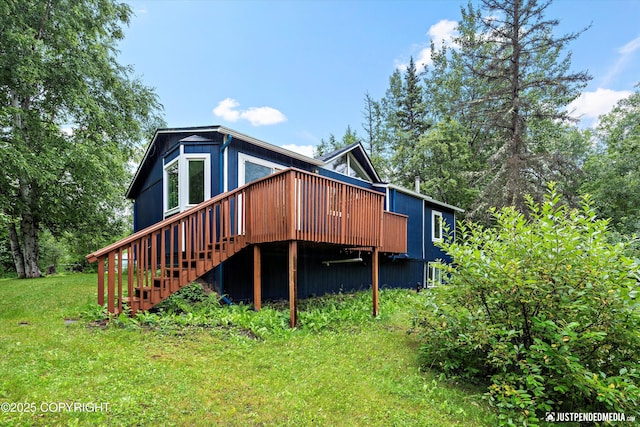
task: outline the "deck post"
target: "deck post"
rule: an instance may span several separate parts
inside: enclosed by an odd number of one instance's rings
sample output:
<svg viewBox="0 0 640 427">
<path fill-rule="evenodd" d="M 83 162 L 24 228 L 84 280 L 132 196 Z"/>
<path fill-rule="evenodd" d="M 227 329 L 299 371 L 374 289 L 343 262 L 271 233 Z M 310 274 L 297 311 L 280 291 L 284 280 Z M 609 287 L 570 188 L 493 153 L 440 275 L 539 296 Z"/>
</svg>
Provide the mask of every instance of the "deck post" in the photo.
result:
<svg viewBox="0 0 640 427">
<path fill-rule="evenodd" d="M 109 313 L 114 313 L 115 311 L 114 301 L 115 293 L 115 254 L 112 250 L 108 255 L 107 278 L 107 305 Z"/>
<path fill-rule="evenodd" d="M 254 311 L 261 311 L 261 251 L 259 245 L 254 245 L 253 256 L 254 254 L 253 274 L 254 296 Z"/>
<path fill-rule="evenodd" d="M 106 258 L 103 256 L 98 258 L 98 304 L 103 307 L 104 303 L 104 281 L 105 267 L 104 263 Z"/>
<path fill-rule="evenodd" d="M 294 328 L 297 324 L 297 241 L 293 240 L 289 241 L 288 258 L 288 271 L 289 293 L 290 317 L 290 327 Z"/>
<path fill-rule="evenodd" d="M 379 248 L 374 246 L 372 256 L 372 288 L 373 310 L 373 316 L 377 318 L 379 311 L 378 302 L 379 274 L 379 259 L 378 261 Z"/>
</svg>

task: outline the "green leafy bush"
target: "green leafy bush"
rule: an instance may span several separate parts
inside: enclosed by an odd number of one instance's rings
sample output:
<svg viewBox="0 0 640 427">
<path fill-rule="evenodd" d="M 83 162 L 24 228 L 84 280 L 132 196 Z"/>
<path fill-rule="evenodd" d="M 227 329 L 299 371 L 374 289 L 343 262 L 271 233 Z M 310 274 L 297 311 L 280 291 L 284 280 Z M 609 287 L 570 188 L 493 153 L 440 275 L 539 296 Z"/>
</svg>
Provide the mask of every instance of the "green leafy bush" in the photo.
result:
<svg viewBox="0 0 640 427">
<path fill-rule="evenodd" d="M 453 259 L 451 266 L 442 265 L 449 275 L 448 283 L 427 293 L 426 301 L 414 320 L 414 326 L 422 335 L 421 358 L 423 366 L 438 369 L 449 375 L 489 385 L 487 399 L 498 411 L 501 425 L 536 425 L 547 411 L 580 412 L 620 412 L 637 416 L 640 403 L 638 356 L 640 352 L 640 314 L 635 296 L 638 280 L 638 263 L 624 255 L 625 247 L 623 243 L 613 245 L 607 242 L 608 221 L 597 219 L 588 197 L 584 199 L 581 209 L 569 209 L 562 205 L 552 185 L 542 205 L 528 200 L 529 211 L 527 216 L 510 207 L 494 212 L 495 227 L 487 228 L 471 223 L 461 223 L 455 241 L 445 241 L 441 246 Z"/>
</svg>

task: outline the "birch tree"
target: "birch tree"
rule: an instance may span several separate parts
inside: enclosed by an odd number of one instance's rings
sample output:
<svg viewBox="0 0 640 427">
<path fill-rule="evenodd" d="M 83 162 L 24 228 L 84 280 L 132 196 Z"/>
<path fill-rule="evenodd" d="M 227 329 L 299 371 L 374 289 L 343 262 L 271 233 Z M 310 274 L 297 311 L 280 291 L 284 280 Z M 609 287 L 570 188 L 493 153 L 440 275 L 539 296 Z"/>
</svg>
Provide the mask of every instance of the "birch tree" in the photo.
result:
<svg viewBox="0 0 640 427">
<path fill-rule="evenodd" d="M 55 234 L 67 230 L 84 231 L 88 238 L 95 238 L 114 220 L 114 210 L 122 209 L 124 199 L 122 194 L 129 177 L 127 165 L 135 145 L 141 138 L 145 123 L 156 119 L 160 107 L 154 92 L 136 79 L 131 68 L 117 63 L 117 42 L 124 38 L 123 27 L 128 23 L 132 13 L 128 5 L 111 0 L 6 0 L 0 3 L 0 130 L 0 220 L 6 227 L 17 274 L 22 278 L 40 277 L 38 233 L 45 228 Z"/>
</svg>

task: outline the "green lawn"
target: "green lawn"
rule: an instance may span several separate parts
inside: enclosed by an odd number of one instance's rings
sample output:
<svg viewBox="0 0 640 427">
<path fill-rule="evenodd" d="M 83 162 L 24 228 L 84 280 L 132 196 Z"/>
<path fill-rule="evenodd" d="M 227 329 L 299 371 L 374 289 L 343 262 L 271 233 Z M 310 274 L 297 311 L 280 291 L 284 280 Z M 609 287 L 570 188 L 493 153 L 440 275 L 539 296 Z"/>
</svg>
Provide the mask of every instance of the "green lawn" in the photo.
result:
<svg viewBox="0 0 640 427">
<path fill-rule="evenodd" d="M 381 318 L 350 324 L 348 319 L 342 324 L 316 330 L 304 328 L 282 334 L 268 334 L 259 338 L 229 325 L 166 330 L 146 327 L 96 327 L 80 314 L 96 301 L 96 276 L 77 274 L 24 281 L 0 279 L 0 426 L 45 425 L 49 426 L 102 425 L 118 426 L 159 425 L 190 425 L 392 426 L 493 425 L 493 415 L 481 398 L 482 391 L 453 385 L 433 375 L 419 372 L 417 361 L 417 336 L 407 334 L 413 304 L 419 303 L 420 296 L 410 291 L 381 291 Z M 103 411 L 89 412 L 91 405 L 101 403 Z M 63 404 L 78 405 L 77 410 L 68 410 Z"/>
</svg>

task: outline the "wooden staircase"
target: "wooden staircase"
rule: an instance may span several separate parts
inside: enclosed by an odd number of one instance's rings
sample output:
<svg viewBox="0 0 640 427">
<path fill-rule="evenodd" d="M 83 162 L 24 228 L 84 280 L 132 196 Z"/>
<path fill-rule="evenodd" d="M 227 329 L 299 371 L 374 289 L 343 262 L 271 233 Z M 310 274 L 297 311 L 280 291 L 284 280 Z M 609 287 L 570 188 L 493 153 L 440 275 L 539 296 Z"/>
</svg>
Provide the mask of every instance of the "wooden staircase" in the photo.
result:
<svg viewBox="0 0 640 427">
<path fill-rule="evenodd" d="M 133 313 L 139 310 L 147 310 L 219 265 L 247 245 L 243 243 L 237 243 L 244 240 L 241 235 L 236 243 L 233 237 L 226 241 L 208 245 L 207 250 L 189 254 L 185 252 L 181 254 L 177 263 L 173 265 L 169 263 L 164 269 L 164 273 L 152 278 L 151 286 L 137 286 L 133 288 L 133 296 L 122 297 L 122 303 L 127 304 Z M 123 309 L 119 305 L 113 312 L 118 313 Z"/>
<path fill-rule="evenodd" d="M 249 245 L 280 241 L 308 241 L 328 243 L 349 247 L 370 247 L 385 252 L 406 252 L 407 226 L 406 216 L 384 211 L 384 194 L 292 168 L 284 170 L 208 200 L 184 212 L 175 215 L 87 256 L 89 262 L 98 262 L 98 304 L 107 306 L 109 312 L 119 314 L 128 306 L 132 315 L 138 311 L 149 309 L 222 263 Z"/>
</svg>

